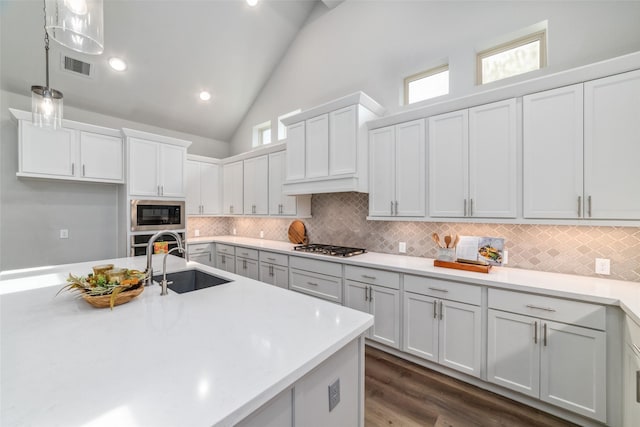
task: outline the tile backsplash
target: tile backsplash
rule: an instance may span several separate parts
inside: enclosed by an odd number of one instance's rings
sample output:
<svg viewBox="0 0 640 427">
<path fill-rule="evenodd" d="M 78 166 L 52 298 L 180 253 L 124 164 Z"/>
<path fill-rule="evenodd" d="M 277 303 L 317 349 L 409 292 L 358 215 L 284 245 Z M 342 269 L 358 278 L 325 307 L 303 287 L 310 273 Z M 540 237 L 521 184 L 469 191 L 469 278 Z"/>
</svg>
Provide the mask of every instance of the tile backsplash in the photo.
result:
<svg viewBox="0 0 640 427">
<path fill-rule="evenodd" d="M 407 255 L 412 256 L 435 258 L 436 248 L 430 237 L 434 231 L 440 235 L 451 234 L 501 237 L 505 239 L 505 249 L 509 251 L 509 267 L 609 278 L 640 282 L 640 227 L 625 227 L 489 224 L 416 222 L 367 221 L 368 207 L 368 195 L 359 193 L 313 194 L 312 201 L 312 218 L 304 220 L 311 243 L 324 243 L 365 248 L 369 251 L 398 254 L 398 242 L 403 241 L 407 243 Z M 188 236 L 193 238 L 195 229 L 200 229 L 200 236 L 229 235 L 235 227 L 237 235 L 257 238 L 262 230 L 266 239 L 286 241 L 291 219 L 263 218 L 188 218 Z M 607 258 L 611 260 L 611 276 L 599 276 L 594 273 L 595 258 Z"/>
</svg>

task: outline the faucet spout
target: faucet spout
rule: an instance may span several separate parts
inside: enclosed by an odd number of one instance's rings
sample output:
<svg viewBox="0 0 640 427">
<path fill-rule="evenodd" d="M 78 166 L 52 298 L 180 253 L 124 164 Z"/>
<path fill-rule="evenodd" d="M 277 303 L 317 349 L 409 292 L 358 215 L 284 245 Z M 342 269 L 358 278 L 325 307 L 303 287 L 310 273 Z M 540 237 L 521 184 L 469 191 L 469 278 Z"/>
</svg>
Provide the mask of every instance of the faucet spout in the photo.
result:
<svg viewBox="0 0 640 427">
<path fill-rule="evenodd" d="M 178 245 L 177 249 L 180 249 L 180 252 L 187 254 L 186 253 L 182 240 L 179 234 L 176 232 L 168 230 L 162 230 L 153 235 L 148 242 L 146 254 L 147 258 L 147 263 L 145 272 L 146 276 L 145 282 L 145 286 L 150 286 L 152 283 L 153 269 L 152 265 L 153 245 L 158 238 L 164 235 L 169 235 L 174 237 Z M 166 255 L 165 257 L 165 266 L 166 264 Z"/>
</svg>

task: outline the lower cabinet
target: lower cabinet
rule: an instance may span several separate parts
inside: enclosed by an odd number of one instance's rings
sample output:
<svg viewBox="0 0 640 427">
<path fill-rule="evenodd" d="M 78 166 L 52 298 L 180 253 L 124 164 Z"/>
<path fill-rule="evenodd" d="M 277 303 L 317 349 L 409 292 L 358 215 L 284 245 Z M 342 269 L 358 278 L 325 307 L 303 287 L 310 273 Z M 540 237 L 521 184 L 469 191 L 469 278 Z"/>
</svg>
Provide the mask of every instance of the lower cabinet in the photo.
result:
<svg viewBox="0 0 640 427">
<path fill-rule="evenodd" d="M 187 249 L 189 257 L 189 260 L 194 261 L 213 267 L 215 267 L 215 262 L 213 250 L 213 244 L 209 243 L 200 243 L 196 244 L 188 244 Z"/>
<path fill-rule="evenodd" d="M 403 301 L 404 308 L 403 341 L 403 351 L 440 364 L 476 377 L 481 375 L 481 347 L 482 340 L 481 289 L 476 286 L 436 279 L 405 275 L 405 291 Z"/>
<path fill-rule="evenodd" d="M 218 243 L 216 245 L 216 268 L 224 270 L 228 272 L 235 273 L 236 271 L 235 250 L 234 246 Z"/>
<path fill-rule="evenodd" d="M 291 256 L 289 260 L 290 266 L 290 274 L 289 289 L 310 295 L 340 304 L 342 303 L 342 265 L 334 262 L 324 261 L 304 257 Z"/>
<path fill-rule="evenodd" d="M 394 348 L 400 348 L 400 305 L 399 274 L 383 271 L 358 267 L 345 266 L 345 286 L 344 305 L 357 310 L 372 314 L 374 318 L 374 324 L 364 336 Z M 385 280 L 385 276 L 390 276 L 390 279 Z M 378 280 L 380 284 L 372 284 Z M 351 279 L 358 277 L 358 281 Z"/>
<path fill-rule="evenodd" d="M 623 342 L 624 348 L 623 355 L 624 359 L 623 372 L 623 389 L 624 393 L 623 410 L 623 427 L 636 427 L 640 422 L 640 325 L 637 324 L 627 316 L 624 331 L 624 338 Z"/>
<path fill-rule="evenodd" d="M 250 249 L 242 247 L 236 247 L 235 253 L 236 257 L 236 274 L 256 280 L 259 280 L 259 274 L 258 251 L 254 249 Z"/>
<path fill-rule="evenodd" d="M 489 289 L 487 373 L 488 381 L 599 421 L 606 422 L 606 333 L 601 330 L 559 322 L 548 318 L 579 323 L 583 321 L 594 327 L 601 320 L 601 328 L 605 325 L 604 308 L 596 305 L 505 291 Z M 520 311 L 529 311 L 528 315 L 503 311 L 505 309 Z"/>
<path fill-rule="evenodd" d="M 260 251 L 259 257 L 260 261 L 260 265 L 259 280 L 272 285 L 287 289 L 289 286 L 288 256 L 274 252 Z"/>
</svg>

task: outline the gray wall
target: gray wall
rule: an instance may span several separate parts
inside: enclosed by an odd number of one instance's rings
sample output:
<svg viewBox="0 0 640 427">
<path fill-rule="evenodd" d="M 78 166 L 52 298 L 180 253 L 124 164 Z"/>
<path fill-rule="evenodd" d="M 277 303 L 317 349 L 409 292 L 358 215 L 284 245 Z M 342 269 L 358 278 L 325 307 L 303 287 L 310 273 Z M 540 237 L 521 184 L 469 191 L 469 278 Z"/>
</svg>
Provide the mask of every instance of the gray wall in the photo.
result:
<svg viewBox="0 0 640 427">
<path fill-rule="evenodd" d="M 325 14 L 314 14 L 295 40 L 232 138 L 232 155 L 251 149 L 251 130 L 254 125 L 270 120 L 277 124 L 277 116 L 299 108 L 306 109 L 362 89 L 388 109 L 389 114 L 407 109 L 401 105 L 403 78 L 447 61 L 450 65 L 451 92 L 448 97 L 440 97 L 437 101 L 467 95 L 478 91 L 475 81 L 475 53 L 517 36 L 520 32 L 546 20 L 548 24 L 548 69 L 494 83 L 493 87 L 614 57 L 640 50 L 640 2 L 610 1 L 471 1 L 364 1 L 348 0 Z M 422 106 L 436 101 L 423 101 Z"/>
<path fill-rule="evenodd" d="M 11 269 L 112 258 L 117 255 L 117 234 L 121 226 L 118 222 L 118 185 L 107 184 L 79 183 L 74 182 L 17 178 L 18 156 L 18 137 L 17 124 L 10 115 L 8 107 L 30 111 L 30 98 L 0 90 L 0 271 Z M 213 157 L 227 157 L 229 145 L 226 143 L 97 114 L 65 106 L 64 114 L 67 119 L 115 128 L 126 127 L 152 132 L 194 141 L 188 152 Z M 59 229 L 69 229 L 69 239 L 59 239 Z"/>
</svg>

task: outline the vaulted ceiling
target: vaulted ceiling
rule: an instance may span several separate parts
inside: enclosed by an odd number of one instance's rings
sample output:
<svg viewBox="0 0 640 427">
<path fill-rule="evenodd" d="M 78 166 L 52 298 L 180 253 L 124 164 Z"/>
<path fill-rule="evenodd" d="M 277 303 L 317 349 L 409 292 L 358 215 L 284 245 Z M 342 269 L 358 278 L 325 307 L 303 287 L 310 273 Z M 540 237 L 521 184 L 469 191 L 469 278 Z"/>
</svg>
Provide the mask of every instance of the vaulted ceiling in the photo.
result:
<svg viewBox="0 0 640 427">
<path fill-rule="evenodd" d="M 65 105 L 85 109 L 99 113 L 224 141 L 228 141 L 291 43 L 316 6 L 326 9 L 334 6 L 340 1 L 328 0 L 320 4 L 317 0 L 261 0 L 256 7 L 249 7 L 245 0 L 104 0 L 105 51 L 101 56 L 78 54 L 51 41 L 50 86 L 63 92 Z M 0 0 L 1 61 L 0 80 L 2 89 L 30 96 L 30 85 L 45 85 L 43 2 L 38 0 Z M 90 78 L 63 70 L 60 59 L 66 55 L 92 64 L 94 73 Z M 107 61 L 113 55 L 127 60 L 128 68 L 125 72 L 116 72 L 109 67 Z M 201 101 L 198 96 L 203 89 L 209 91 L 213 98 L 207 102 Z"/>
</svg>

